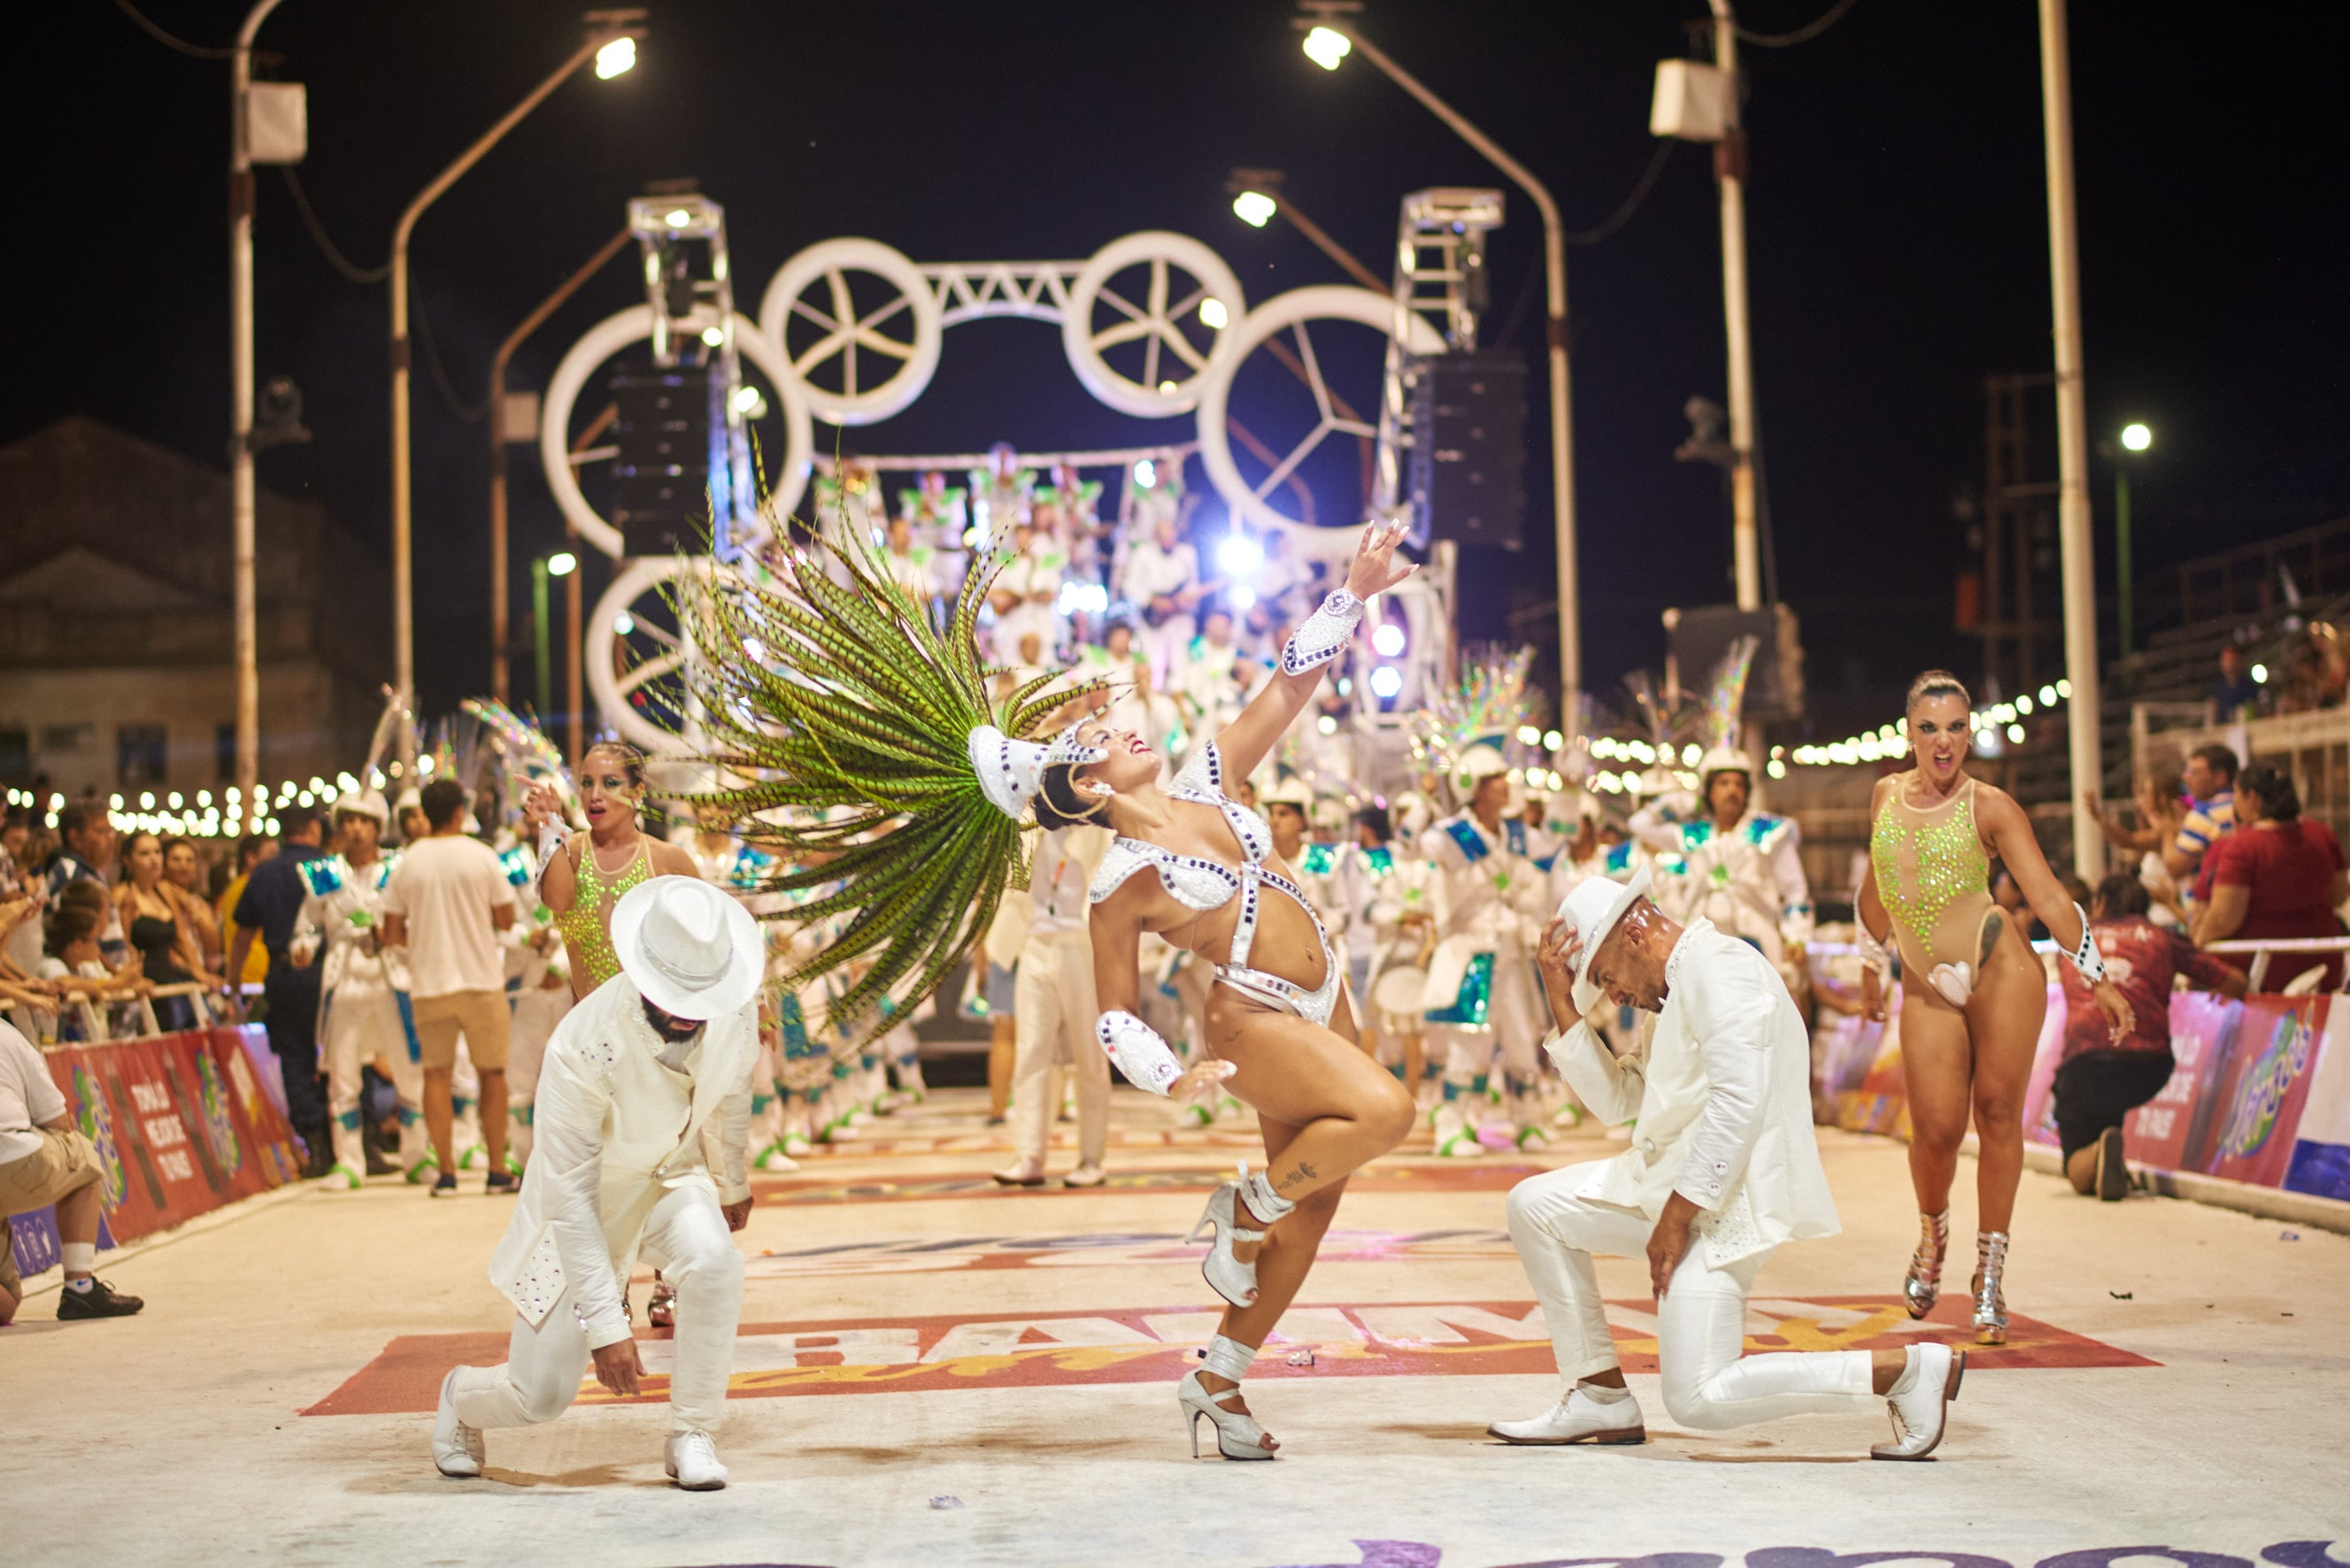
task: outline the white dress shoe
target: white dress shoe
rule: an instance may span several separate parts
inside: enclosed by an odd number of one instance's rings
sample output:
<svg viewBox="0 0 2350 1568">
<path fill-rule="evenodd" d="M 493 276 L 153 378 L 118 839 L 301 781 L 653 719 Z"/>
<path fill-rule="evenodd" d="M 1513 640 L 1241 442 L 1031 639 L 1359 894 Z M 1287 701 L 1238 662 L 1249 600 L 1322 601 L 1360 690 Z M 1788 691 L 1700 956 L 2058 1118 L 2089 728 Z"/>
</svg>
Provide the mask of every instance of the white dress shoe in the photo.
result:
<svg viewBox="0 0 2350 1568">
<path fill-rule="evenodd" d="M 665 1470 L 681 1490 L 722 1490 L 728 1483 L 729 1472 L 718 1457 L 712 1438 L 703 1431 L 691 1430 L 671 1434 L 665 1447 Z"/>
<path fill-rule="evenodd" d="M 1082 1163 L 1063 1179 L 1062 1186 L 1074 1189 L 1087 1189 L 1102 1187 L 1106 1181 L 1106 1170 L 1098 1164 Z"/>
<path fill-rule="evenodd" d="M 1637 1400 L 1629 1397 L 1612 1403 L 1602 1403 L 1577 1387 L 1544 1415 L 1523 1421 L 1496 1422 L 1489 1427 L 1488 1433 L 1510 1444 L 1524 1446 L 1562 1446 L 1586 1442 L 1605 1445 L 1635 1445 L 1646 1442 L 1644 1421 Z"/>
<path fill-rule="evenodd" d="M 1887 1396 L 1896 1439 L 1871 1447 L 1871 1458 L 1887 1460 L 1920 1460 L 1931 1455 L 1944 1435 L 1948 1404 L 1957 1398 L 1965 1370 L 1966 1355 L 1939 1343 L 1909 1346 L 1908 1366 Z"/>
<path fill-rule="evenodd" d="M 485 1459 L 485 1447 L 481 1430 L 463 1424 L 455 1411 L 453 1383 L 458 1368 L 452 1368 L 445 1377 L 441 1390 L 432 1439 L 432 1457 L 437 1469 L 443 1475 L 460 1480 L 478 1477 Z"/>
</svg>

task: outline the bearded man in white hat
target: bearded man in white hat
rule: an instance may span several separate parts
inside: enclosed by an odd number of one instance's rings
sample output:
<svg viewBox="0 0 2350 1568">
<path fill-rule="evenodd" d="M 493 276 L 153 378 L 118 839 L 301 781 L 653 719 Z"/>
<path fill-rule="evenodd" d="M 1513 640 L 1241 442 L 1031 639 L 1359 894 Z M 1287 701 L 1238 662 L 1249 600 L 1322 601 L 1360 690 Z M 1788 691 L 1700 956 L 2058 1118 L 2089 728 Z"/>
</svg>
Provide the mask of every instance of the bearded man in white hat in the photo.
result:
<svg viewBox="0 0 2350 1568">
<path fill-rule="evenodd" d="M 1922 1459 L 1938 1446 L 1966 1358 L 1940 1343 L 1911 1345 L 1906 1351 L 1742 1354 L 1746 1300 L 1758 1271 L 1786 1241 L 1834 1235 L 1840 1229 L 1810 1126 L 1808 1035 L 1789 995 L 1763 955 L 1700 918 L 1682 927 L 1648 900 L 1645 868 L 1626 884 L 1594 877 L 1575 886 L 1544 932 L 1536 959 L 1555 1029 L 1544 1044 L 1589 1111 L 1609 1125 L 1635 1122 L 1633 1145 L 1614 1158 L 1555 1170 L 1520 1183 L 1507 1199 L 1509 1231 L 1542 1306 L 1566 1391 L 1555 1407 L 1529 1420 L 1497 1422 L 1488 1430 L 1513 1445 L 1640 1444 L 1646 1425 L 1618 1364 L 1591 1255 L 1646 1257 L 1655 1294 L 1663 1406 L 1679 1426 L 1711 1431 L 1796 1414 L 1890 1407 L 1896 1437 L 1871 1450 L 1877 1459 Z M 1606 999 L 1659 1015 L 1645 1053 L 1615 1057 L 1585 1021 Z"/>
<path fill-rule="evenodd" d="M 1424 831 L 1419 852 L 1437 865 L 1445 883 L 1442 913 L 1424 999 L 1430 1052 L 1444 1054 L 1443 1084 L 1435 1119 L 1436 1152 L 1452 1158 L 1482 1155 L 1476 1130 L 1487 1101 L 1490 1069 L 1498 1049 L 1505 1088 L 1504 1110 L 1520 1147 L 1547 1144 L 1538 1091 L 1538 1045 L 1544 1029 L 1540 992 L 1530 958 L 1546 900 L 1544 873 L 1534 866 L 1527 826 L 1522 817 L 1509 814 L 1513 790 L 1504 758 L 1492 744 L 1474 744 L 1464 749 L 1451 781 L 1469 805 Z"/>
<path fill-rule="evenodd" d="M 335 1158 L 328 1182 L 357 1189 L 369 1170 L 361 1128 L 362 1067 L 369 1064 L 387 1070 L 398 1101 L 400 1167 L 413 1170 L 426 1163 L 429 1153 L 421 1115 L 422 1071 L 410 1010 L 406 963 L 401 950 L 381 943 L 383 898 L 398 855 L 380 847 L 390 814 L 380 792 L 363 787 L 338 795 L 332 805 L 332 852 L 303 861 L 299 867 L 305 891 L 288 954 L 297 967 L 323 964 L 317 1035 L 328 1079 L 329 1127 Z"/>
<path fill-rule="evenodd" d="M 1641 842 L 1676 867 L 1672 895 L 1662 900 L 1683 920 L 1703 916 L 1725 932 L 1750 942 L 1764 953 L 1794 992 L 1804 984 L 1807 943 L 1814 929 L 1814 909 L 1800 856 L 1800 827 L 1794 821 L 1753 806 L 1754 763 L 1745 753 L 1729 745 L 1716 745 L 1703 754 L 1700 765 L 1700 799 L 1681 792 L 1665 795 L 1633 815 L 1628 828 Z"/>
<path fill-rule="evenodd" d="M 666 1470 L 684 1490 L 719 1490 L 728 1479 L 714 1447 L 733 1360 L 745 1271 L 729 1234 L 747 1223 L 752 1199 L 746 1179 L 752 1074 L 760 1053 L 754 1008 L 765 952 L 754 919 L 723 890 L 694 878 L 668 875 L 645 881 L 614 906 L 609 936 L 622 970 L 568 1012 L 548 1044 L 536 1087 L 534 1148 L 513 1220 L 491 1261 L 490 1278 L 517 1311 L 504 1366 L 453 1368 L 442 1386 L 432 1445 L 436 1468 L 452 1478 L 480 1475 L 485 1429 L 551 1421 L 570 1404 L 591 1361 L 598 1382 L 616 1396 L 635 1396 L 644 1372 L 624 1304 L 626 1281 L 639 1258 L 660 1269 L 676 1294 Z"/>
</svg>

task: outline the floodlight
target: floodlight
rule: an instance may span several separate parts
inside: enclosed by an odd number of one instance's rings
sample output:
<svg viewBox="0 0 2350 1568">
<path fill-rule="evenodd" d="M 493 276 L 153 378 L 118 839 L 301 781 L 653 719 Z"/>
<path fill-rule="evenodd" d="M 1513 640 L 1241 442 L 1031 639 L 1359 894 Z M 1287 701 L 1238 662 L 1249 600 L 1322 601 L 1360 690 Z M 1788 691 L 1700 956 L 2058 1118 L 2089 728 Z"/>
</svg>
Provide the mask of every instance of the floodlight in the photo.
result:
<svg viewBox="0 0 2350 1568">
<path fill-rule="evenodd" d="M 1315 63 L 1326 70 L 1336 70 L 1341 62 L 1351 51 L 1351 41 L 1343 34 L 1327 26 L 1318 26 L 1307 32 L 1302 45 L 1305 53 Z"/>
<path fill-rule="evenodd" d="M 637 62 L 637 45 L 634 36 L 621 35 L 604 44 L 596 56 L 596 75 L 602 79 L 610 79 L 631 69 Z"/>
<path fill-rule="evenodd" d="M 1382 623 L 1373 630 L 1371 640 L 1374 651 L 1381 657 L 1392 659 L 1401 656 L 1406 647 L 1406 637 L 1403 628 L 1397 622 L 1388 621 Z"/>
<path fill-rule="evenodd" d="M 1229 323 L 1228 313 L 1222 302 L 1212 296 L 1202 300 L 1198 311 L 1199 318 L 1203 326 L 1212 330 L 1222 330 Z"/>
<path fill-rule="evenodd" d="M 578 564 L 576 555 L 568 551 L 559 551 L 550 556 L 546 562 L 546 568 L 549 575 L 556 577 L 567 576 L 576 569 Z"/>
<path fill-rule="evenodd" d="M 1403 680 L 1401 671 L 1394 666 L 1383 665 L 1375 667 L 1368 680 L 1373 694 L 1382 699 L 1394 699 L 1402 690 Z"/>
<path fill-rule="evenodd" d="M 2120 434 L 2120 441 L 2123 447 L 2131 452 L 2145 452 L 2150 448 L 2152 436 L 2149 427 L 2141 422 L 2133 422 L 2125 426 Z"/>
<path fill-rule="evenodd" d="M 1234 198 L 1233 211 L 1240 219 L 1250 225 L 1262 228 L 1267 224 L 1278 209 L 1278 202 L 1271 196 L 1259 191 L 1245 191 Z"/>
</svg>

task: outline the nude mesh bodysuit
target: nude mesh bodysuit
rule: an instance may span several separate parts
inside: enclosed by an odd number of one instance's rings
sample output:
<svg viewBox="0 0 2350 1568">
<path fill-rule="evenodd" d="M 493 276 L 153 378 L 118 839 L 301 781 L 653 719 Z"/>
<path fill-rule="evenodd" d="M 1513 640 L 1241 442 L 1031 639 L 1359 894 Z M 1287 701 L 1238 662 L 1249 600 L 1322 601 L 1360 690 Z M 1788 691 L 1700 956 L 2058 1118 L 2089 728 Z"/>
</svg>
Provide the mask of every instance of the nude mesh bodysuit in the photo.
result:
<svg viewBox="0 0 2350 1568">
<path fill-rule="evenodd" d="M 1869 851 L 1878 895 L 1891 919 L 1905 973 L 1925 981 L 1942 966 L 1962 967 L 1970 980 L 1978 979 L 2000 935 L 1995 904 L 1989 891 L 1990 857 L 1982 845 L 1972 808 L 1976 783 L 1970 776 L 1956 794 L 1937 806 L 1923 809 L 1910 805 L 1905 797 L 1914 772 L 1902 774 L 1873 824 Z"/>
</svg>

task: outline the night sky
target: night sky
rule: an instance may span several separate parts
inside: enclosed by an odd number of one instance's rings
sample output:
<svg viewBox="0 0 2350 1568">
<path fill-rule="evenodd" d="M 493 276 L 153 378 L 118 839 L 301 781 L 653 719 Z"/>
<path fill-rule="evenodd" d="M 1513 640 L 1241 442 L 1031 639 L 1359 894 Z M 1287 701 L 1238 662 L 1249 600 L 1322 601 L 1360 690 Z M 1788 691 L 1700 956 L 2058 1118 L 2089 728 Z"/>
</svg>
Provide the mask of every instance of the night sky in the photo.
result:
<svg viewBox="0 0 2350 1568">
<path fill-rule="evenodd" d="M 945 5 L 894 0 L 657 0 L 638 69 L 611 83 L 575 78 L 422 220 L 413 251 L 414 283 L 460 396 L 477 404 L 497 338 L 615 229 L 645 181 L 690 176 L 726 205 L 743 311 L 791 253 L 828 235 L 869 234 L 921 261 L 1080 258 L 1129 230 L 1174 228 L 1221 251 L 1252 298 L 1344 276 L 1284 224 L 1253 231 L 1232 218 L 1224 177 L 1233 165 L 1280 168 L 1298 205 L 1380 271 L 1405 191 L 1505 181 L 1361 60 L 1329 76 L 1305 60 L 1280 0 Z M 1981 472 L 1983 375 L 2048 368 L 2049 296 L 2035 8 L 2021 0 L 1940 6 L 1865 0 L 1814 43 L 1750 53 L 1750 240 L 1759 406 L 1783 595 L 1804 618 L 1822 725 L 1886 709 L 1918 665 L 1980 661 L 1950 627 L 1951 576 L 1964 547 L 1951 497 Z M 2350 512 L 2340 172 L 2330 154 L 2350 9 L 2325 4 L 2250 8 L 2075 0 L 2073 37 L 2091 439 L 2142 418 L 2158 432 L 2136 489 L 2141 569 Z M 83 411 L 215 463 L 226 440 L 225 66 L 172 54 L 103 0 L 44 8 L 7 103 L 21 184 L 15 369 L 0 397 L 0 439 Z M 1661 607 L 1728 599 L 1728 515 L 1717 471 L 1674 463 L 1687 397 L 1724 395 L 1718 232 L 1708 149 L 1684 145 L 1618 235 L 1570 254 L 1587 668 L 1595 689 L 1662 656 Z M 402 202 L 577 45 L 580 7 L 538 1 L 289 0 L 262 31 L 269 75 L 308 83 L 311 150 L 299 173 L 331 234 L 362 266 L 380 263 Z M 1655 60 L 1683 54 L 1692 0 L 1533 5 L 1372 0 L 1363 29 L 1551 182 L 1572 229 L 1613 212 L 1652 155 L 1646 119 Z M 262 456 L 264 486 L 317 496 L 366 541 L 388 541 L 386 290 L 343 283 L 312 248 L 276 170 L 259 171 L 259 371 L 298 379 L 317 443 Z M 1096 404 L 1067 370 L 1053 327 L 1007 320 L 951 329 L 932 389 L 907 415 L 847 435 L 849 450 L 904 452 L 1187 440 L 1190 421 L 1142 423 Z M 488 687 L 485 432 L 451 414 L 421 364 L 416 388 L 420 673 L 427 711 Z M 1544 413 L 1529 419 L 1530 547 L 1480 583 L 1472 622 L 1493 623 L 1513 578 L 1538 599 L 1551 580 Z M 536 387 L 586 325 L 643 296 L 618 262 L 523 350 L 514 384 Z M 1497 334 L 1539 261 L 1539 221 L 1516 192 L 1492 250 Z M 555 545 L 561 527 L 527 449 L 516 452 L 516 560 Z M 150 0 L 154 20 L 195 43 L 229 42 L 244 5 Z M 1809 22 L 1825 0 L 1751 0 L 1741 19 L 1761 31 Z M 2101 570 L 2110 572 L 2109 469 L 2094 472 Z M 1539 284 L 1508 340 L 1533 354 L 1541 339 Z"/>
</svg>

